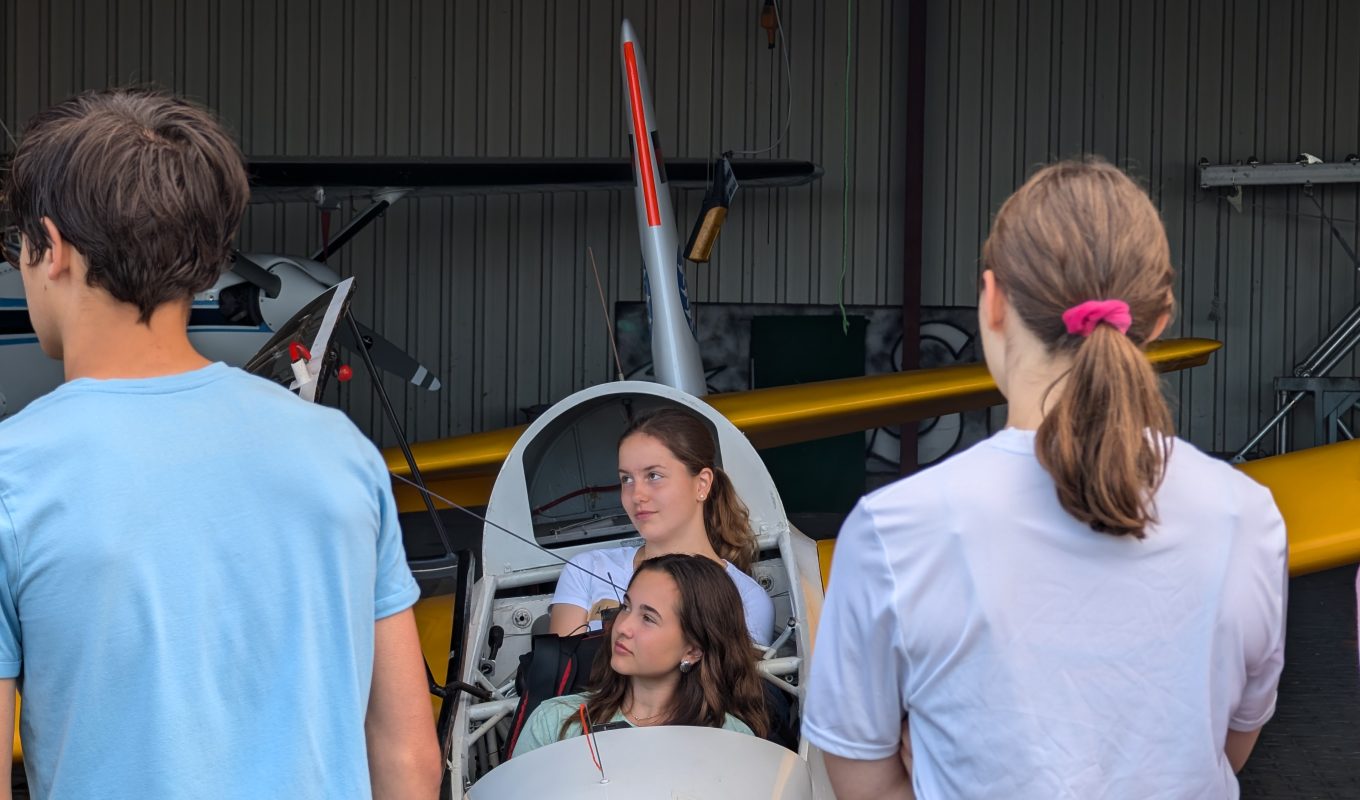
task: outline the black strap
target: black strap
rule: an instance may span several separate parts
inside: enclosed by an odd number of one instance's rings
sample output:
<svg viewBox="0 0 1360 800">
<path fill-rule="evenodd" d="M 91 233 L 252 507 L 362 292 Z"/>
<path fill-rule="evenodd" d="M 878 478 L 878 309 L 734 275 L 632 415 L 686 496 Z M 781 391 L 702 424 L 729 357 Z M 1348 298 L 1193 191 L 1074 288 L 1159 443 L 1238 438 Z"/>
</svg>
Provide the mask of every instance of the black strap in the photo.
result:
<svg viewBox="0 0 1360 800">
<path fill-rule="evenodd" d="M 521 656 L 516 685 L 519 701 L 513 717 L 511 731 L 506 740 L 503 756 L 509 758 L 528 718 L 543 701 L 558 696 L 576 693 L 586 688 L 594 658 L 606 638 L 602 631 L 594 631 L 563 638 L 549 633 L 533 636 L 530 652 Z"/>
</svg>

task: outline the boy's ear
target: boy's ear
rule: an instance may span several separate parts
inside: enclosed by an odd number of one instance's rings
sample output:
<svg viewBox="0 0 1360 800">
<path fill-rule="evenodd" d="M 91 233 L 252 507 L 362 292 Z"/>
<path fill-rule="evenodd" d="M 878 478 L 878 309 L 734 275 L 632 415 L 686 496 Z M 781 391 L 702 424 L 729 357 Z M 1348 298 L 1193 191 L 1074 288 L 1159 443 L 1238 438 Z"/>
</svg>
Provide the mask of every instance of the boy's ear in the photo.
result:
<svg viewBox="0 0 1360 800">
<path fill-rule="evenodd" d="M 47 270 L 47 276 L 49 280 L 56 280 L 71 271 L 71 261 L 74 249 L 70 243 L 65 241 L 60 232 L 49 217 L 43 217 L 41 222 L 47 234 L 50 243 L 44 259 L 39 262 L 39 266 Z"/>
</svg>

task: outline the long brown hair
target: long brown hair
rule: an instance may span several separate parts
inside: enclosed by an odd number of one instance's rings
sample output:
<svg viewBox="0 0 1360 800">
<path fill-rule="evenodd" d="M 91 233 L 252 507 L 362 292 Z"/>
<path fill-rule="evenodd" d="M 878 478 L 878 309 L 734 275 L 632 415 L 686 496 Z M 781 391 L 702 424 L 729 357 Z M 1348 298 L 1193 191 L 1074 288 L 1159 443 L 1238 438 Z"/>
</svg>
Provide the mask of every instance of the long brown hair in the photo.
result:
<svg viewBox="0 0 1360 800">
<path fill-rule="evenodd" d="M 762 682 L 757 669 L 757 655 L 749 637 L 740 596 L 727 571 L 706 557 L 681 554 L 670 554 L 642 561 L 629 584 L 644 572 L 653 571 L 669 575 L 679 589 L 680 601 L 677 613 L 685 639 L 704 653 L 691 670 L 681 673 L 664 724 L 709 727 L 722 727 L 728 714 L 746 723 L 757 736 L 765 737 L 769 729 Z M 631 679 L 614 671 L 611 665 L 612 645 L 601 646 L 593 665 L 586 701 L 591 726 L 607 723 L 621 710 L 630 690 Z M 571 727 L 579 722 L 573 715 L 560 727 L 559 738 L 565 737 Z"/>
<path fill-rule="evenodd" d="M 757 544 L 751 528 L 748 509 L 739 497 L 729 477 L 717 464 L 717 448 L 712 434 L 704 422 L 692 413 L 676 409 L 664 409 L 634 418 L 620 438 L 620 444 L 634 434 L 645 434 L 658 440 L 685 466 L 692 477 L 706 467 L 713 471 L 713 480 L 703 507 L 705 528 L 711 545 L 718 555 L 748 574 L 757 553 Z"/>
<path fill-rule="evenodd" d="M 1120 170 L 1098 159 L 1059 162 L 1040 170 L 1004 203 L 983 249 L 983 259 L 1026 327 L 1045 344 L 1050 354 L 1071 358 L 1070 372 L 1036 433 L 1037 459 L 1053 477 L 1062 508 L 1098 532 L 1139 537 L 1157 520 L 1153 497 L 1164 476 L 1173 434 L 1171 417 L 1157 377 L 1142 352 L 1162 316 L 1173 312 L 1173 272 L 1166 235 L 1159 214 L 1147 194 Z M 1086 337 L 1067 333 L 1062 314 L 1084 301 L 1120 299 L 1129 305 L 1132 322 L 1126 334 L 1107 324 L 1100 324 Z"/>
</svg>

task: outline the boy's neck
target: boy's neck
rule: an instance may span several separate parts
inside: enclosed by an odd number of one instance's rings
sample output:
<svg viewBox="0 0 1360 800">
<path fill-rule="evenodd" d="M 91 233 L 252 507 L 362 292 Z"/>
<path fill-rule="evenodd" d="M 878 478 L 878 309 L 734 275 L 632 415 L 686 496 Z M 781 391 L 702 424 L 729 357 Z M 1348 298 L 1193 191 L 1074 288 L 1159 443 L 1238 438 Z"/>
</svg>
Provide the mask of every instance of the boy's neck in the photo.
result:
<svg viewBox="0 0 1360 800">
<path fill-rule="evenodd" d="M 77 319 L 62 334 L 62 353 L 66 381 L 82 378 L 110 379 L 121 378 L 147 378 L 178 374 L 207 366 L 211 362 L 194 349 L 188 338 L 187 327 L 191 303 L 184 301 L 164 304 L 155 309 L 147 323 L 138 321 L 138 309 L 130 304 L 94 302 L 84 304 Z"/>
</svg>

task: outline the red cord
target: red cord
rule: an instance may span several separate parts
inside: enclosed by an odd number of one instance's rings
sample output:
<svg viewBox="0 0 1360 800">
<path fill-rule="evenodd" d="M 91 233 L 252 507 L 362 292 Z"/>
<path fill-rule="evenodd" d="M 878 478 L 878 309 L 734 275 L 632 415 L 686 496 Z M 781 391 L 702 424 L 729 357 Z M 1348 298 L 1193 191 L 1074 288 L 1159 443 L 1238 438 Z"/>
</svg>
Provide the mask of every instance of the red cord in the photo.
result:
<svg viewBox="0 0 1360 800">
<path fill-rule="evenodd" d="M 620 484 L 613 484 L 605 486 L 589 486 L 579 489 L 557 498 L 533 509 L 531 513 L 535 514 L 539 514 L 571 499 L 584 495 L 614 491 L 616 492 L 621 490 Z"/>
<path fill-rule="evenodd" d="M 603 774 L 602 766 L 595 749 L 592 739 L 592 733 L 588 721 L 585 704 L 579 705 L 579 713 L 583 731 L 586 739 L 592 760 L 596 768 Z"/>
</svg>

